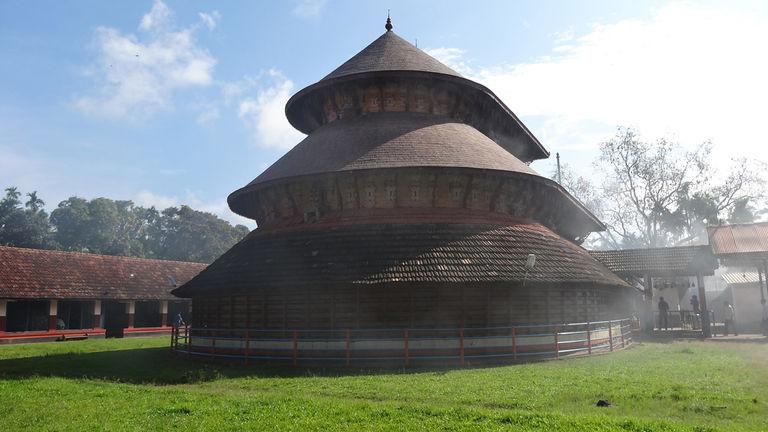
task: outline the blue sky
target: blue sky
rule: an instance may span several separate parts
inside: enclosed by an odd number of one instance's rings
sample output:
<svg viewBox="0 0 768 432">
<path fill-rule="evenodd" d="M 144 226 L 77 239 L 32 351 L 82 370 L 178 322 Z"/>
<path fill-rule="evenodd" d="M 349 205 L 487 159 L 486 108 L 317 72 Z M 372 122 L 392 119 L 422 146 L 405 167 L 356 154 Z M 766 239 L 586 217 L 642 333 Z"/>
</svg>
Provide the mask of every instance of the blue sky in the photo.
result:
<svg viewBox="0 0 768 432">
<path fill-rule="evenodd" d="M 382 33 L 388 7 L 397 33 L 466 75 L 489 86 L 516 112 L 553 154 L 560 151 L 565 162 L 589 176 L 598 144 L 612 135 L 617 125 L 635 126 L 649 139 L 667 135 L 691 146 L 711 138 L 717 162 L 724 169 L 730 156 L 748 155 L 768 160 L 763 128 L 768 97 L 766 45 L 768 38 L 768 7 L 766 2 L 552 1 L 400 1 L 378 2 L 322 0 L 209 2 L 109 1 L 0 1 L 0 185 L 38 191 L 51 208 L 68 196 L 107 197 L 162 207 L 184 203 L 241 222 L 224 205 L 227 194 L 251 180 L 303 137 L 285 122 L 282 110 L 288 96 L 321 78 Z M 534 163 L 534 168 L 548 175 L 552 161 Z"/>
</svg>

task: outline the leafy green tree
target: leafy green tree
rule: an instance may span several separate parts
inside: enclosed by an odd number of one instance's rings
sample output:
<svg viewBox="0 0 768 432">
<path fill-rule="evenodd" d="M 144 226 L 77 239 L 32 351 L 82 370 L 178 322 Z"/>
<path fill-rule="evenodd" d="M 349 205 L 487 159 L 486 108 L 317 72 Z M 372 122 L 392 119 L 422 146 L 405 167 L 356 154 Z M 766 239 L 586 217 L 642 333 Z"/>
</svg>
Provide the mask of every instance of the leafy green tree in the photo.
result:
<svg viewBox="0 0 768 432">
<path fill-rule="evenodd" d="M 201 262 L 211 262 L 219 256 L 248 233 L 248 228 L 242 225 L 232 226 L 227 222 L 212 214 L 194 210 L 187 206 L 182 206 L 179 208 L 173 207 L 163 210 L 160 222 L 160 238 L 158 254 L 165 259 L 181 260 Z"/>
<path fill-rule="evenodd" d="M 211 262 L 248 233 L 247 227 L 240 225 L 234 227 L 227 222 L 210 213 L 196 211 L 186 206 L 168 208 L 160 212 L 154 208 L 137 207 L 130 201 L 116 201 L 104 198 L 97 198 L 89 201 L 75 196 L 61 203 L 51 214 L 51 220 L 56 228 L 56 239 L 63 249 L 113 255 L 135 256 L 186 261 Z"/>
<path fill-rule="evenodd" d="M 50 248 L 55 247 L 52 236 L 52 230 L 47 213 L 43 210 L 44 202 L 38 198 L 36 192 L 27 193 L 29 199 L 22 208 L 20 199 L 21 194 L 16 187 L 8 187 L 6 191 L 6 195 L 0 202 L 0 244 L 22 247 L 39 248 Z"/>
</svg>

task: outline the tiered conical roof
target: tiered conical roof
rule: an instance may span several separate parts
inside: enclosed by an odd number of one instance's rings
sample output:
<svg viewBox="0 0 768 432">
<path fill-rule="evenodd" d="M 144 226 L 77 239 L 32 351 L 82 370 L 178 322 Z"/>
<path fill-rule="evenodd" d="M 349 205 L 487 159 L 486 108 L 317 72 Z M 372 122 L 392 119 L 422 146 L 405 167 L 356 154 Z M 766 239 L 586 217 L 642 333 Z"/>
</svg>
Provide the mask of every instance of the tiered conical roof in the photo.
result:
<svg viewBox="0 0 768 432">
<path fill-rule="evenodd" d="M 391 31 L 387 31 L 361 51 L 340 66 L 320 81 L 324 81 L 345 76 L 361 73 L 388 71 L 416 71 L 436 73 L 460 77 L 458 73 L 405 40 Z"/>
</svg>

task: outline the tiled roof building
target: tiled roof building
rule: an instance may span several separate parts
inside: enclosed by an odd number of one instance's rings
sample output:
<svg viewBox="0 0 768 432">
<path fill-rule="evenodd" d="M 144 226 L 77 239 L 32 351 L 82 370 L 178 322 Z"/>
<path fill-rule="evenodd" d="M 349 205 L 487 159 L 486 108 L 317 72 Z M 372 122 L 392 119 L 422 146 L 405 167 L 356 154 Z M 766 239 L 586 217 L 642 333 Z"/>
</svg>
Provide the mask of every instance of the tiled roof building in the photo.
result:
<svg viewBox="0 0 768 432">
<path fill-rule="evenodd" d="M 622 275 L 632 275 L 641 277 L 649 273 L 655 276 L 673 276 L 702 274 L 703 275 L 712 275 L 717 267 L 717 262 L 710 246 L 704 245 L 702 246 L 688 246 L 657 248 L 590 251 L 591 255 L 603 263 L 613 272 Z"/>
<path fill-rule="evenodd" d="M 293 126 L 309 135 L 246 186 L 232 193 L 227 201 L 234 212 L 257 221 L 259 227 L 174 294 L 193 299 L 193 332 L 198 331 L 200 347 L 208 345 L 203 335 L 223 330 L 232 338 L 268 331 L 328 330 L 343 331 L 366 328 L 467 328 L 594 321 L 627 316 L 629 286 L 578 245 L 591 232 L 604 229 L 602 223 L 557 183 L 536 173 L 528 164 L 549 154 L 522 122 L 489 89 L 462 76 L 393 33 L 389 24 L 386 33 L 322 80 L 298 92 L 288 102 L 285 113 Z"/>
<path fill-rule="evenodd" d="M 32 249 L 0 246 L 0 340 L 41 339 L 81 333 L 103 334 L 105 326 L 121 324 L 130 329 L 149 327 L 160 329 L 167 327 L 169 310 L 172 316 L 188 308 L 170 291 L 193 278 L 204 268 L 206 264 Z"/>
</svg>

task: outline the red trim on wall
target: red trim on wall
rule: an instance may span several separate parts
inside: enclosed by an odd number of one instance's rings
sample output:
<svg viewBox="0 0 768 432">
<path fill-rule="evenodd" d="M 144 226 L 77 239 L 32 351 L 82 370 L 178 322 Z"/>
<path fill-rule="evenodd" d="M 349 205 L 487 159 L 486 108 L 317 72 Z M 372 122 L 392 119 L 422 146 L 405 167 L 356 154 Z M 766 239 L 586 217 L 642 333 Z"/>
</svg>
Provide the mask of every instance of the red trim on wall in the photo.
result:
<svg viewBox="0 0 768 432">
<path fill-rule="evenodd" d="M 161 321 L 161 325 L 162 327 L 166 327 L 167 325 L 167 313 L 162 313 Z"/>
<path fill-rule="evenodd" d="M 100 314 L 93 314 L 92 321 L 93 328 L 97 329 L 101 328 L 100 324 L 101 316 Z"/>
<path fill-rule="evenodd" d="M 68 330 L 46 331 L 12 332 L 7 332 L 0 335 L 0 341 L 5 340 L 41 339 L 55 339 L 63 336 L 96 335 L 105 335 L 105 329 L 95 328 L 93 329 L 78 329 Z M 125 334 L 156 334 L 171 333 L 171 327 L 147 327 L 145 328 L 137 328 L 125 329 Z"/>
<path fill-rule="evenodd" d="M 6 316 L 0 316 L 0 332 L 5 332 L 6 328 Z"/>
<path fill-rule="evenodd" d="M 134 314 L 128 313 L 130 314 L 127 314 L 128 317 L 127 328 L 134 328 L 135 320 Z"/>
<path fill-rule="evenodd" d="M 48 327 L 48 331 L 55 331 L 56 329 L 57 320 L 57 316 L 55 315 L 51 315 L 49 316 Z"/>
</svg>

